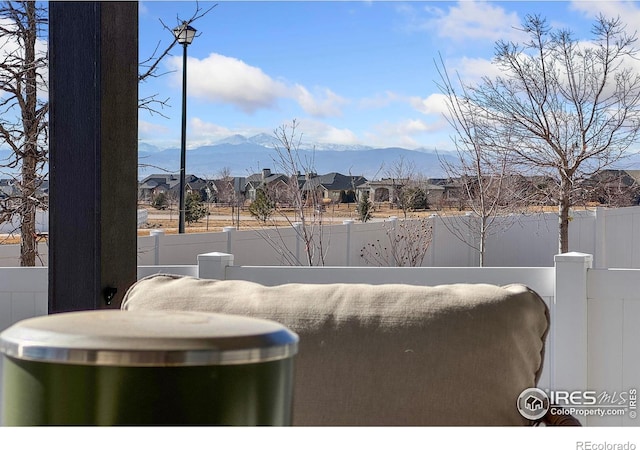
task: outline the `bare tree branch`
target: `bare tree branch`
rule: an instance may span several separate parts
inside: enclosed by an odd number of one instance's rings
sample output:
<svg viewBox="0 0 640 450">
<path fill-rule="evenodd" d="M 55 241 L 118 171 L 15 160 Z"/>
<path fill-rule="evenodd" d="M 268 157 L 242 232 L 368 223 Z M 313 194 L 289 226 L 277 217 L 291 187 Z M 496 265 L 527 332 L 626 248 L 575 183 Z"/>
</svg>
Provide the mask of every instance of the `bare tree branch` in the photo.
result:
<svg viewBox="0 0 640 450">
<path fill-rule="evenodd" d="M 42 94 L 46 89 L 45 71 L 48 64 L 43 34 L 47 23 L 46 10 L 33 1 L 17 1 L 13 2 L 3 2 L 0 6 L 0 41 L 4 43 L 0 48 L 0 136 L 5 145 L 12 151 L 12 155 L 0 164 L 0 168 L 20 171 L 19 175 L 13 173 L 10 185 L 3 186 L 6 198 L 0 202 L 0 221 L 18 224 L 15 232 L 19 227 L 21 238 L 20 265 L 33 266 L 38 258 L 36 220 L 36 210 L 47 208 L 46 199 L 39 190 L 46 175 L 44 168 L 48 158 L 47 135 L 48 102 Z"/>
<path fill-rule="evenodd" d="M 480 132 L 487 148 L 496 154 L 509 154 L 512 161 L 521 166 L 555 178 L 559 187 L 556 198 L 559 214 L 559 252 L 568 252 L 569 209 L 581 198 L 580 181 L 620 160 L 628 149 L 636 140 L 640 131 L 640 75 L 631 70 L 629 61 L 637 55 L 635 34 L 627 34 L 621 20 L 598 17 L 594 23 L 592 41 L 586 44 L 577 40 L 570 30 L 553 30 L 543 17 L 530 15 L 525 18 L 522 29 L 531 39 L 523 44 L 500 41 L 496 44 L 494 63 L 502 70 L 502 75 L 492 79 L 486 77 L 475 86 L 466 86 L 459 94 L 461 100 L 482 122 L 474 130 Z"/>
<path fill-rule="evenodd" d="M 152 54 L 147 58 L 139 63 L 139 67 L 144 69 L 138 74 L 138 81 L 143 82 L 150 78 L 156 78 L 164 75 L 170 72 L 166 72 L 158 73 L 160 63 L 167 57 L 178 42 L 177 37 L 174 35 L 173 30 L 160 19 L 161 26 L 168 31 L 172 37 L 171 41 L 160 53 L 161 43 L 159 41 Z M 168 106 L 168 99 L 162 100 L 157 99 L 159 94 L 155 94 L 139 100 L 139 108 L 146 110 L 151 114 L 157 114 L 163 117 L 167 118 L 167 116 L 161 113 L 157 108 L 161 110 Z M 215 4 L 207 9 L 202 9 L 197 1 L 196 8 L 192 15 L 188 19 L 184 20 L 177 16 L 178 24 L 183 24 L 190 25 L 206 15 L 219 4 Z"/>
</svg>

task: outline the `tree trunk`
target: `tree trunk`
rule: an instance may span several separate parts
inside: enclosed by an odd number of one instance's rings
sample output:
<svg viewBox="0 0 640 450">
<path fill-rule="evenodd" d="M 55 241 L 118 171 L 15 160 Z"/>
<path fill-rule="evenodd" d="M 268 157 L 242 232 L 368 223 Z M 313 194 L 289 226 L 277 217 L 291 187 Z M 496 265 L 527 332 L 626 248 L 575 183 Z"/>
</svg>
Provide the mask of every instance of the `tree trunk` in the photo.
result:
<svg viewBox="0 0 640 450">
<path fill-rule="evenodd" d="M 570 194 L 571 184 L 562 178 L 560 189 L 559 210 L 559 253 L 568 253 L 569 244 L 569 216 L 571 204 L 570 199 Z"/>
<path fill-rule="evenodd" d="M 35 266 L 35 260 L 37 252 L 36 231 L 36 201 L 33 195 L 36 178 L 36 159 L 33 157 L 25 157 L 22 161 L 22 184 L 21 188 L 22 192 L 21 196 L 22 210 L 20 214 L 21 218 L 21 236 L 20 259 L 20 265 L 24 267 L 29 266 Z"/>
<path fill-rule="evenodd" d="M 481 226 L 479 236 L 479 267 L 484 267 L 485 261 L 486 244 L 487 230 L 488 226 L 487 225 L 487 221 L 488 217 L 484 216 L 480 218 L 481 222 Z"/>
<path fill-rule="evenodd" d="M 36 223 L 35 219 L 37 204 L 35 193 L 37 186 L 38 124 L 37 117 L 37 81 L 35 48 L 37 31 L 36 9 L 35 2 L 26 2 L 24 6 L 28 22 L 27 31 L 24 35 L 24 61 L 26 69 L 24 76 L 25 102 L 22 111 L 22 121 L 24 129 L 24 142 L 21 172 L 22 181 L 20 186 L 21 194 L 21 249 L 20 262 L 21 266 L 35 266 L 35 259 L 37 251 L 36 232 Z"/>
</svg>

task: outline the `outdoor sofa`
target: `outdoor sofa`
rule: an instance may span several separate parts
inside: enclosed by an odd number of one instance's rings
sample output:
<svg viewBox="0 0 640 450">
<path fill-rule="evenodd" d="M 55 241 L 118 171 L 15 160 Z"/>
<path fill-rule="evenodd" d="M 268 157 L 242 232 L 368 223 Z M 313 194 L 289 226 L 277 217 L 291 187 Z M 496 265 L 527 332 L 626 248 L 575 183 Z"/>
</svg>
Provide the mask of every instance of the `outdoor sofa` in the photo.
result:
<svg viewBox="0 0 640 450">
<path fill-rule="evenodd" d="M 286 284 L 268 287 L 248 281 L 208 280 L 172 275 L 155 275 L 139 281 L 128 290 L 122 305 L 123 310 L 160 310 L 201 311 L 249 316 L 278 321 L 300 336 L 294 385 L 293 426 L 478 426 L 533 425 L 580 425 L 572 416 L 547 416 L 540 420 L 527 420 L 517 410 L 517 399 L 524 390 L 536 386 L 541 374 L 550 319 L 547 305 L 534 291 L 522 285 L 455 284 L 429 287 L 394 284 Z"/>
</svg>

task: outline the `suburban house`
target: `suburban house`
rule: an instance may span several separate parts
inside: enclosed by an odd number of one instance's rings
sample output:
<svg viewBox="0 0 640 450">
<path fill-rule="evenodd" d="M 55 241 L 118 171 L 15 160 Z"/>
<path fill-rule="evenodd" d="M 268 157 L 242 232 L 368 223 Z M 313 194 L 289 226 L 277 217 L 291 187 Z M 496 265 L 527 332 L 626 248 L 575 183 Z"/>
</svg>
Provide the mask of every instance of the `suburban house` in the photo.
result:
<svg viewBox="0 0 640 450">
<path fill-rule="evenodd" d="M 0 179 L 0 200 L 6 200 L 12 197 L 20 196 L 20 192 L 16 184 L 16 179 Z M 46 204 L 48 203 L 49 193 L 49 180 L 41 180 L 40 183 L 35 192 L 35 197 L 43 203 Z"/>
<path fill-rule="evenodd" d="M 324 175 L 318 175 L 312 172 L 306 176 L 302 185 L 303 192 L 314 192 L 322 199 L 330 199 L 333 203 L 346 202 L 356 202 L 356 187 L 368 181 L 362 176 L 348 176 L 335 172 Z"/>
<path fill-rule="evenodd" d="M 358 202 L 366 191 L 370 200 L 376 203 L 395 202 L 399 191 L 407 187 L 421 188 L 425 193 L 428 205 L 436 210 L 444 207 L 464 208 L 467 201 L 466 188 L 473 188 L 473 176 L 466 185 L 464 178 L 435 178 L 424 180 L 385 178 L 377 180 L 368 180 L 362 176 L 345 175 L 335 172 L 322 175 L 311 172 L 306 174 L 297 173 L 297 183 L 306 198 L 313 191 L 317 199 L 336 203 Z M 199 192 L 204 202 L 241 204 L 244 200 L 255 201 L 257 190 L 264 189 L 274 201 L 285 204 L 290 202 L 289 187 L 289 176 L 282 173 L 273 173 L 268 167 L 247 177 L 230 177 L 226 179 L 206 180 L 193 175 L 187 175 L 185 181 L 186 193 Z M 610 206 L 630 206 L 640 204 L 640 170 L 602 170 L 581 183 L 579 192 L 585 203 L 592 202 Z M 531 203 L 549 205 L 555 204 L 554 198 L 558 183 L 550 176 L 534 176 L 514 175 L 509 178 L 509 189 L 512 194 L 521 196 Z M 152 174 L 139 183 L 139 200 L 150 202 L 160 193 L 168 195 L 170 200 L 178 200 L 179 174 Z M 12 180 L 0 180 L 0 200 L 8 198 L 16 191 Z M 48 181 L 45 180 L 38 191 L 38 198 L 48 197 Z"/>
<path fill-rule="evenodd" d="M 334 202 L 356 202 L 355 192 L 358 185 L 367 180 L 361 176 L 349 176 L 334 172 L 323 175 L 311 172 L 306 174 L 297 173 L 297 179 L 298 187 L 306 198 L 313 192 L 320 199 L 328 199 Z M 270 169 L 263 169 L 261 173 L 253 174 L 246 178 L 245 192 L 247 200 L 255 200 L 257 189 L 265 189 L 275 201 L 284 203 L 288 202 L 289 178 L 286 174 L 272 173 Z"/>
<path fill-rule="evenodd" d="M 246 182 L 244 189 L 246 199 L 252 201 L 256 199 L 256 192 L 260 189 L 266 189 L 270 196 L 277 201 L 285 200 L 289 177 L 283 174 L 272 173 L 270 169 L 266 168 L 259 173 L 252 174 L 246 178 Z"/>
<path fill-rule="evenodd" d="M 609 169 L 599 171 L 582 184 L 587 200 L 593 202 L 605 205 L 617 207 L 626 206 L 634 206 L 640 204 L 640 170 L 619 170 Z"/>
<path fill-rule="evenodd" d="M 0 200 L 6 199 L 15 195 L 14 191 L 16 190 L 14 184 L 14 180 L 10 179 L 0 179 Z"/>
<path fill-rule="evenodd" d="M 179 174 L 153 174 L 148 176 L 139 183 L 139 191 L 138 198 L 143 201 L 151 202 L 158 195 L 162 193 L 171 198 L 175 197 L 177 199 L 179 195 L 180 181 Z M 203 200 L 207 201 L 215 197 L 215 185 L 209 181 L 205 180 L 194 175 L 185 175 L 185 189 L 187 193 L 197 192 L 201 194 Z"/>
<path fill-rule="evenodd" d="M 357 186 L 357 196 L 359 200 L 366 191 L 370 200 L 374 202 L 389 202 L 395 199 L 399 191 L 409 185 L 419 188 L 424 190 L 427 197 L 428 204 L 440 204 L 442 200 L 448 195 L 453 188 L 450 184 L 437 184 L 430 180 L 422 182 L 407 180 L 401 180 L 390 178 L 383 178 L 379 180 L 366 181 Z"/>
<path fill-rule="evenodd" d="M 246 181 L 246 177 L 227 177 L 222 179 L 210 180 L 210 187 L 212 191 L 210 201 L 215 203 L 232 204 L 241 204 L 244 199 Z"/>
<path fill-rule="evenodd" d="M 510 175 L 504 177 L 502 185 L 504 194 L 502 203 L 506 205 L 514 199 L 528 204 L 545 205 L 554 205 L 554 197 L 557 190 L 557 183 L 552 177 L 542 175 L 536 176 Z M 470 176 L 466 177 L 433 179 L 429 180 L 432 186 L 442 187 L 441 195 L 429 196 L 429 203 L 437 208 L 445 207 L 463 209 L 467 206 L 469 195 L 475 195 L 478 185 L 477 177 Z"/>
</svg>

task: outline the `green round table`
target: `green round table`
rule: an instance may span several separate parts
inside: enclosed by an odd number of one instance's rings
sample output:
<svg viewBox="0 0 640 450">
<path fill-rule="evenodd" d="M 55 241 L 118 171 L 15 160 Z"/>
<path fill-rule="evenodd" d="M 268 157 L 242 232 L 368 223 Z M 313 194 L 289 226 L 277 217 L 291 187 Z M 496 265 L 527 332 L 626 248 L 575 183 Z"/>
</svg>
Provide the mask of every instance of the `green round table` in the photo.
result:
<svg viewBox="0 0 640 450">
<path fill-rule="evenodd" d="M 290 425 L 293 382 L 293 368 L 298 336 L 277 322 L 237 316 L 198 312 L 98 310 L 57 314 L 24 320 L 5 330 L 0 336 L 0 351 L 4 354 L 3 375 L 3 424 L 7 426 L 34 425 Z"/>
</svg>

